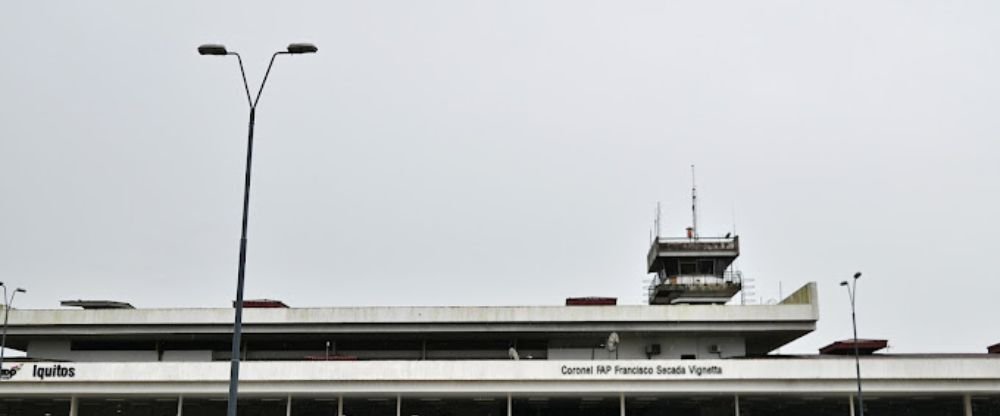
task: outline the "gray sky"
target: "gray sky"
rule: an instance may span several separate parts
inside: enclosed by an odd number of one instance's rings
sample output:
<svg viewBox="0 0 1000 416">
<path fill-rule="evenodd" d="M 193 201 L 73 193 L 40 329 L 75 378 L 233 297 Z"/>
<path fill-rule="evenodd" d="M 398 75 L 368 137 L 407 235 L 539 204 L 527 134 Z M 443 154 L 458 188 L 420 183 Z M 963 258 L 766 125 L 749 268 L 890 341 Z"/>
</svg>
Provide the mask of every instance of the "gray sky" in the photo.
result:
<svg viewBox="0 0 1000 416">
<path fill-rule="evenodd" d="M 736 226 L 744 246 L 739 265 L 766 302 L 811 280 L 820 283 L 820 329 L 782 351 L 808 351 L 850 335 L 849 300 L 837 283 L 861 269 L 858 305 L 860 336 L 889 338 L 894 352 L 979 351 L 1000 340 L 995 322 L 999 275 L 990 260 L 1000 246 L 1000 139 L 1000 48 L 1000 3 L 934 1 L 455 1 L 227 2 L 8 2 L 0 15 L 0 280 L 29 289 L 15 307 L 55 307 L 60 299 L 92 298 L 126 300 L 140 307 L 225 307 L 234 296 L 247 113 L 235 59 L 197 56 L 197 44 L 218 41 L 243 54 L 251 82 L 258 83 L 271 53 L 294 41 L 316 42 L 318 55 L 280 57 L 258 109 L 246 297 L 278 298 L 294 306 L 359 305 L 560 304 L 566 296 L 609 295 L 628 303 L 643 303 L 644 260 L 655 203 L 664 201 L 664 233 L 681 235 L 689 220 L 690 163 L 698 165 L 702 234 L 722 234 Z"/>
</svg>

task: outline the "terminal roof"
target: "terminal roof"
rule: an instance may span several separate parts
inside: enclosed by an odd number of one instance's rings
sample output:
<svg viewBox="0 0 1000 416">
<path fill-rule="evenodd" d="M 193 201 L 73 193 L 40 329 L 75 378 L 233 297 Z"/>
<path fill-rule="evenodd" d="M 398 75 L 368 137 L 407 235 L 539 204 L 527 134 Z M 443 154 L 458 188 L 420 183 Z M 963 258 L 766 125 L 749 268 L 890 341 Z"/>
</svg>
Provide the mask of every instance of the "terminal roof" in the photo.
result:
<svg viewBox="0 0 1000 416">
<path fill-rule="evenodd" d="M 135 307 L 129 303 L 125 302 L 106 300 L 62 300 L 59 305 L 66 307 L 80 307 L 84 309 L 135 309 Z"/>
</svg>

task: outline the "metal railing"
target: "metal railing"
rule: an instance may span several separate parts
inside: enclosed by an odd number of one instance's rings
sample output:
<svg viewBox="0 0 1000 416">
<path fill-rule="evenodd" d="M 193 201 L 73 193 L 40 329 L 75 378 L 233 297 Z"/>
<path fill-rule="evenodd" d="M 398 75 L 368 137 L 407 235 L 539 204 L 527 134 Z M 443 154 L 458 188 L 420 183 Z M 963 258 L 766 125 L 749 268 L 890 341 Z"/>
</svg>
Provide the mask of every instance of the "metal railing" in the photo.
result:
<svg viewBox="0 0 1000 416">
<path fill-rule="evenodd" d="M 716 275 L 700 275 L 668 276 L 664 278 L 657 276 L 649 286 L 648 291 L 651 296 L 659 285 L 677 285 L 700 286 L 742 286 L 742 273 L 738 270 L 727 270 L 721 277 Z"/>
<path fill-rule="evenodd" d="M 736 237 L 696 237 L 692 238 L 684 237 L 663 237 L 661 236 L 656 238 L 657 241 L 670 242 L 732 242 L 736 240 Z"/>
<path fill-rule="evenodd" d="M 734 237 L 728 238 L 690 238 L 658 237 L 651 248 L 651 253 L 677 251 L 734 251 L 739 249 L 739 245 L 738 238 Z"/>
</svg>

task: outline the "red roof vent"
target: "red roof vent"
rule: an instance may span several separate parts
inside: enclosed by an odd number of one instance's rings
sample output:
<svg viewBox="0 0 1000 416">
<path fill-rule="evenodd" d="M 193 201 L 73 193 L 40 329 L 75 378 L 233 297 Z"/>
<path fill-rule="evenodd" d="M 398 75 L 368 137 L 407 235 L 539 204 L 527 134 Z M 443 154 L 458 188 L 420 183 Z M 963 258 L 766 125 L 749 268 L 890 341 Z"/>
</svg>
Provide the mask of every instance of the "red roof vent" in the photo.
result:
<svg viewBox="0 0 1000 416">
<path fill-rule="evenodd" d="M 566 306 L 613 306 L 617 304 L 617 298 L 611 297 L 572 297 L 570 298 L 566 298 Z"/>
<path fill-rule="evenodd" d="M 243 308 L 290 308 L 286 304 L 279 300 L 265 299 L 254 299 L 250 300 L 243 300 Z M 233 307 L 235 308 L 237 302 L 233 301 Z"/>
<path fill-rule="evenodd" d="M 1000 343 L 998 343 L 987 347 L 988 354 L 1000 354 Z"/>
<path fill-rule="evenodd" d="M 849 338 L 849 340 L 837 341 L 830 344 L 824 347 L 820 348 L 819 352 L 823 355 L 853 355 L 855 347 L 854 340 Z M 888 345 L 888 340 L 872 339 L 857 339 L 857 346 L 859 355 L 871 355 L 876 351 L 886 348 Z"/>
</svg>

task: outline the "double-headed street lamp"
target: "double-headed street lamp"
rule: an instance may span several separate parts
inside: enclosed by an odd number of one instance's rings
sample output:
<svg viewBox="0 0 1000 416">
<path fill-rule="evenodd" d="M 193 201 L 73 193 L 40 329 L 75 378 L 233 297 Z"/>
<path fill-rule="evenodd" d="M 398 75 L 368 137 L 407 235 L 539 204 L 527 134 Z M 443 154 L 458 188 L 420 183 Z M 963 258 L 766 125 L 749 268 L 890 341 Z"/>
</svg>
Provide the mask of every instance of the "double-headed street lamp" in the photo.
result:
<svg viewBox="0 0 1000 416">
<path fill-rule="evenodd" d="M 2 336 L 0 336 L 0 379 L 2 379 L 3 373 L 3 367 L 4 355 L 6 347 L 6 338 L 8 323 L 8 317 L 12 302 L 17 293 L 26 293 L 26 290 L 22 288 L 15 288 L 8 299 L 7 285 L 0 281 L 0 285 L 3 289 L 4 315 L 3 321 Z"/>
<path fill-rule="evenodd" d="M 241 57 L 238 53 L 229 51 L 225 46 L 217 44 L 206 44 L 198 47 L 198 54 L 220 56 L 233 55 L 237 57 L 249 106 L 249 126 L 246 162 L 241 235 L 240 244 L 238 274 L 235 308 L 235 317 L 231 355 L 231 369 L 227 412 L 227 416 L 236 416 L 239 373 L 244 281 L 246 257 L 249 198 L 255 117 L 255 111 L 263 89 L 275 60 L 278 55 L 315 53 L 318 49 L 315 45 L 306 43 L 294 43 L 289 45 L 285 51 L 278 51 L 273 54 L 255 98 L 251 97 Z"/>
<path fill-rule="evenodd" d="M 855 306 L 856 284 L 862 273 L 857 271 L 853 276 L 853 280 L 850 284 L 848 281 L 842 281 L 839 285 L 846 287 L 849 295 L 851 307 L 853 332 L 854 336 L 854 352 L 856 364 L 856 375 L 858 395 L 859 412 L 859 416 L 864 416 L 864 408 L 860 367 L 859 352 L 856 317 Z"/>
</svg>

